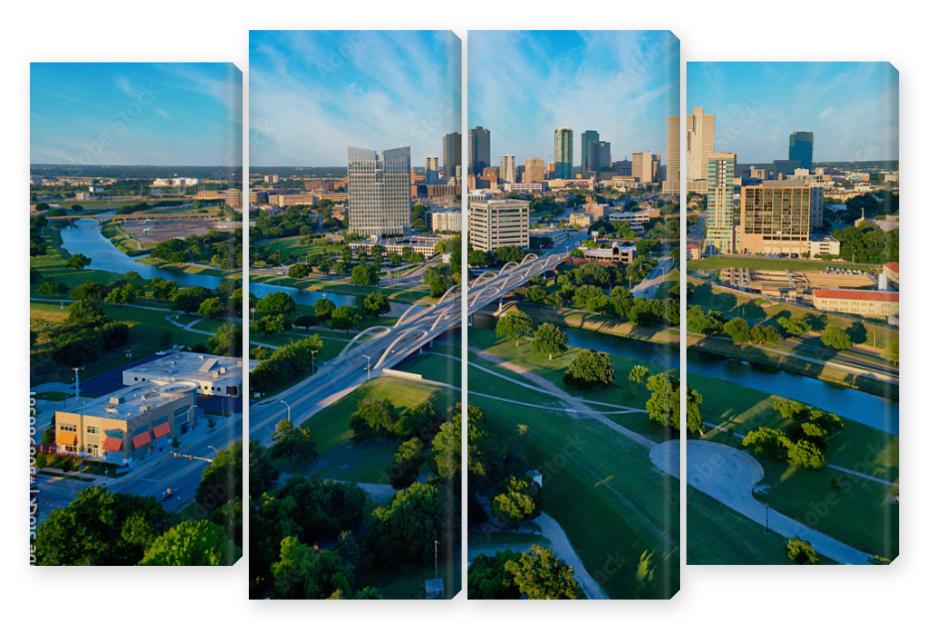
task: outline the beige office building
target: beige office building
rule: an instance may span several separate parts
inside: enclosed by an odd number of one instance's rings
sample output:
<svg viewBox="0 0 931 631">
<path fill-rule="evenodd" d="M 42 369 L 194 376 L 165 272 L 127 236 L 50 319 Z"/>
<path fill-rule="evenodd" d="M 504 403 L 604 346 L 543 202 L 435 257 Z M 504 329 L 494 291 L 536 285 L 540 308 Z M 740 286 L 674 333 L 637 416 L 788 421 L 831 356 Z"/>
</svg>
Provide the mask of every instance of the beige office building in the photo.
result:
<svg viewBox="0 0 931 631">
<path fill-rule="evenodd" d="M 517 173 L 516 156 L 507 154 L 501 156 L 499 171 L 499 179 L 504 182 L 512 183 L 517 181 Z"/>
<path fill-rule="evenodd" d="M 126 464 L 143 459 L 147 456 L 169 446 L 172 437 L 186 433 L 193 427 L 196 389 L 189 385 L 177 383 L 159 386 L 149 382 L 123 388 L 103 397 L 91 401 L 74 411 L 59 411 L 55 413 L 55 442 L 58 453 L 83 457 L 98 458 L 118 464 Z"/>
<path fill-rule="evenodd" d="M 524 162 L 523 183 L 540 183 L 544 182 L 547 169 L 544 160 L 537 158 L 529 158 Z"/>
<path fill-rule="evenodd" d="M 529 202 L 525 200 L 480 200 L 470 202 L 469 221 L 469 237 L 473 248 L 477 250 L 492 251 L 500 247 L 508 246 L 529 247 L 530 230 L 529 225 Z"/>
<path fill-rule="evenodd" d="M 707 193 L 706 170 L 709 156 L 715 151 L 715 116 L 711 114 L 705 114 L 701 106 L 694 108 L 693 113 L 687 116 L 686 127 L 686 175 L 688 192 Z"/>
<path fill-rule="evenodd" d="M 823 193 L 822 188 L 781 180 L 764 182 L 758 185 L 744 186 L 741 190 L 740 222 L 738 239 L 740 252 L 761 255 L 781 254 L 808 256 L 810 252 L 810 232 L 813 218 L 822 215 Z"/>
<path fill-rule="evenodd" d="M 670 116 L 667 120 L 667 157 L 665 178 L 663 182 L 663 193 L 672 194 L 678 194 L 680 190 L 680 116 Z"/>
<path fill-rule="evenodd" d="M 642 183 L 651 183 L 656 181 L 659 163 L 659 157 L 651 152 L 634 152 L 632 155 L 632 176 Z"/>
<path fill-rule="evenodd" d="M 891 316 L 897 316 L 899 312 L 899 293 L 891 291 L 836 289 L 818 289 L 813 292 L 813 301 L 815 308 L 824 311 L 830 311 L 853 314 L 871 318 L 887 318 Z"/>
</svg>

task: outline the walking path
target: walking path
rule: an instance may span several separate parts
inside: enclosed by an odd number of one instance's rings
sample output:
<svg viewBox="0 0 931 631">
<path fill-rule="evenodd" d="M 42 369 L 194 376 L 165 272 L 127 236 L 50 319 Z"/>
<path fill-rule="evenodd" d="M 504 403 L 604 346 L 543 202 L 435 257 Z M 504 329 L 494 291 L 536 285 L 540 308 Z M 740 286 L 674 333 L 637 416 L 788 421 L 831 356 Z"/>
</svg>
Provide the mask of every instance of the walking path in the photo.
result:
<svg viewBox="0 0 931 631">
<path fill-rule="evenodd" d="M 842 564 L 870 564 L 871 555 L 846 544 L 783 514 L 770 508 L 753 496 L 753 489 L 762 478 L 764 473 L 760 464 L 747 452 L 716 442 L 690 439 L 687 443 L 688 484 L 746 517 L 786 538 L 798 537 L 809 542 L 822 555 Z M 679 440 L 671 440 L 657 445 L 650 452 L 651 461 L 657 468 L 679 478 Z"/>
</svg>

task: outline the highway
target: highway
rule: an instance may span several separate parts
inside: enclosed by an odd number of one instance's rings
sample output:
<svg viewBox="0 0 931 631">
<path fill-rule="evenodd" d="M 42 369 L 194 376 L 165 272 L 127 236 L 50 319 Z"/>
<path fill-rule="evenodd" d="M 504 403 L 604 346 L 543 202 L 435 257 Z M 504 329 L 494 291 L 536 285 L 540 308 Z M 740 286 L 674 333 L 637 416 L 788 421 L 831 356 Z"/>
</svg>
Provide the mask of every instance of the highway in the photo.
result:
<svg viewBox="0 0 931 631">
<path fill-rule="evenodd" d="M 270 442 L 276 423 L 289 412 L 281 401 L 289 405 L 292 421 L 299 423 L 348 394 L 369 379 L 380 375 L 387 368 L 391 368 L 416 352 L 450 329 L 460 326 L 462 313 L 462 298 L 459 286 L 453 286 L 437 303 L 416 303 L 410 306 L 392 327 L 376 326 L 360 332 L 346 345 L 338 356 L 320 365 L 316 373 L 281 392 L 252 403 L 250 410 L 250 438 L 265 443 Z M 469 284 L 468 315 L 472 314 L 524 284 L 530 279 L 555 268 L 567 258 L 567 253 L 553 253 L 544 256 L 528 255 L 520 263 L 510 262 L 497 272 L 485 272 Z"/>
</svg>

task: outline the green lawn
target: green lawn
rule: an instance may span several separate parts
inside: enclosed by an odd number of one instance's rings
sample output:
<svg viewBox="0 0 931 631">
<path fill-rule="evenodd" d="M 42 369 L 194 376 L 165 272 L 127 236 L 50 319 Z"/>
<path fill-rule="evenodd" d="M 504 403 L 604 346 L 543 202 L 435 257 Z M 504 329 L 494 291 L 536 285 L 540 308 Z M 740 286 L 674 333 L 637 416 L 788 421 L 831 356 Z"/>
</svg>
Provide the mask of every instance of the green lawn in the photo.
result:
<svg viewBox="0 0 931 631">
<path fill-rule="evenodd" d="M 701 270 L 706 271 L 732 267 L 767 270 L 819 270 L 827 267 L 875 270 L 878 266 L 869 264 L 859 264 L 835 261 L 828 261 L 805 259 L 790 259 L 759 257 L 714 256 L 696 260 L 688 260 L 687 265 L 688 272 Z"/>
<path fill-rule="evenodd" d="M 898 493 L 897 488 L 827 468 L 820 470 L 797 469 L 788 465 L 760 458 L 765 474 L 758 497 L 775 509 L 862 550 L 893 558 L 898 551 L 898 506 L 889 502 L 890 496 Z M 698 375 L 689 375 L 689 384 L 703 395 L 702 413 L 704 421 L 713 425 L 727 424 L 734 433 L 745 434 L 759 426 L 782 427 L 783 421 L 771 406 L 778 397 L 728 382 Z M 825 453 L 828 463 L 898 483 L 898 437 L 846 419 L 844 429 L 830 439 Z M 704 437 L 740 447 L 740 439 L 728 433 L 709 431 Z M 699 527 L 690 522 L 689 533 L 697 532 Z M 701 542 L 703 534 L 696 535 Z"/>
<path fill-rule="evenodd" d="M 120 278 L 120 274 L 110 272 L 86 269 L 82 270 L 77 270 L 66 267 L 65 262 L 70 254 L 61 248 L 61 241 L 58 228 L 47 227 L 42 230 L 43 237 L 50 241 L 47 255 L 30 257 L 30 268 L 40 274 L 40 283 L 45 280 L 58 281 L 72 288 L 86 281 L 92 281 L 104 284 L 109 284 Z"/>
</svg>

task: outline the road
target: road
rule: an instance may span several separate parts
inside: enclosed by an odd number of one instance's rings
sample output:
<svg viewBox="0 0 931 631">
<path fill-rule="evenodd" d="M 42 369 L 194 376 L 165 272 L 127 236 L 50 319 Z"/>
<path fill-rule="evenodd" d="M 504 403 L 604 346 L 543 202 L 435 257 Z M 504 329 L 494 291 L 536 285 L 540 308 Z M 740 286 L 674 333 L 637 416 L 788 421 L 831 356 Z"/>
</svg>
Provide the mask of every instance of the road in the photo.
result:
<svg viewBox="0 0 931 631">
<path fill-rule="evenodd" d="M 674 263 L 672 256 L 664 256 L 657 260 L 657 263 L 647 276 L 632 290 L 632 294 L 636 297 L 650 298 L 654 297 L 658 288 L 662 285 L 664 277 L 672 270 Z"/>
</svg>

